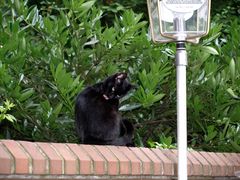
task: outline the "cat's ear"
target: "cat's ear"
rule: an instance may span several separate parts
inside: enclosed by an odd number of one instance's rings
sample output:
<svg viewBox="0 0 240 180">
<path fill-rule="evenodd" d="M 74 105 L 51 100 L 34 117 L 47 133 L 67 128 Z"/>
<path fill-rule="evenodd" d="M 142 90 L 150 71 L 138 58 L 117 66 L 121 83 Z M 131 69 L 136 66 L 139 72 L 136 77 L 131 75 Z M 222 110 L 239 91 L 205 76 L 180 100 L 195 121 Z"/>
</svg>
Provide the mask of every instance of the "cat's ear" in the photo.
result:
<svg viewBox="0 0 240 180">
<path fill-rule="evenodd" d="M 127 73 L 123 72 L 115 74 L 115 79 L 117 79 L 122 80 L 127 78 Z"/>
</svg>

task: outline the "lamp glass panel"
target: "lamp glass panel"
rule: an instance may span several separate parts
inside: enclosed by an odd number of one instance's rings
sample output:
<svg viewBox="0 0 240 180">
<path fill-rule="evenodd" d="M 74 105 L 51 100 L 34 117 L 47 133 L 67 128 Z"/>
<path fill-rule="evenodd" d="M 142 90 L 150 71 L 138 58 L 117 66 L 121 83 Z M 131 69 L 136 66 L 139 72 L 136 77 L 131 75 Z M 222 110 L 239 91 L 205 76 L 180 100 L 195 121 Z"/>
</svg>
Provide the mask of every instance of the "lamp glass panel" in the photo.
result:
<svg viewBox="0 0 240 180">
<path fill-rule="evenodd" d="M 178 39 L 179 37 L 184 38 L 188 41 L 196 41 L 196 39 L 205 35 L 208 31 L 209 22 L 210 14 L 209 15 L 210 4 L 208 0 L 148 0 L 148 8 L 150 20 L 150 24 L 152 37 L 154 41 L 166 42 Z"/>
</svg>

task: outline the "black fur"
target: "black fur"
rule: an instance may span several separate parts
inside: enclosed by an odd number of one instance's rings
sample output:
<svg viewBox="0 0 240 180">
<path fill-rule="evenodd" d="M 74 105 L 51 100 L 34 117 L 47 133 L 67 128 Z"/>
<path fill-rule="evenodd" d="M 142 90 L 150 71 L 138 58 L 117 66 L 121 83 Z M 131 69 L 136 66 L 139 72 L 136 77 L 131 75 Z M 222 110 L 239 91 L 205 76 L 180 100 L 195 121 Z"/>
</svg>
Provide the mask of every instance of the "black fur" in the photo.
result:
<svg viewBox="0 0 240 180">
<path fill-rule="evenodd" d="M 78 95 L 75 108 L 76 124 L 77 131 L 82 143 L 87 144 L 109 145 L 130 146 L 134 146 L 132 139 L 133 139 L 133 134 L 134 128 L 131 122 L 123 119 L 118 111 L 119 105 L 119 99 L 127 93 L 133 86 L 128 82 L 126 73 L 118 73 L 109 77 L 102 82 L 96 84 L 85 89 Z"/>
</svg>

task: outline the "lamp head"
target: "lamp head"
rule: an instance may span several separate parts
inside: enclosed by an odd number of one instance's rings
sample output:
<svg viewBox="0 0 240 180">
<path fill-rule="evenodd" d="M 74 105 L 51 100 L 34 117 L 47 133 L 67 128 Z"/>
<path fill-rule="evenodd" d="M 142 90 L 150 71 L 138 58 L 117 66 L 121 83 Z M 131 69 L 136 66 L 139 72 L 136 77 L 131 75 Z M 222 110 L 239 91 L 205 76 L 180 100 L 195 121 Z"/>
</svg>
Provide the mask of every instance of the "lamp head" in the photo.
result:
<svg viewBox="0 0 240 180">
<path fill-rule="evenodd" d="M 211 0 L 147 0 L 150 21 L 151 35 L 154 42 L 166 42 L 181 41 L 185 41 L 194 43 L 198 43 L 199 38 L 207 34 L 209 30 L 210 16 L 210 6 Z"/>
</svg>

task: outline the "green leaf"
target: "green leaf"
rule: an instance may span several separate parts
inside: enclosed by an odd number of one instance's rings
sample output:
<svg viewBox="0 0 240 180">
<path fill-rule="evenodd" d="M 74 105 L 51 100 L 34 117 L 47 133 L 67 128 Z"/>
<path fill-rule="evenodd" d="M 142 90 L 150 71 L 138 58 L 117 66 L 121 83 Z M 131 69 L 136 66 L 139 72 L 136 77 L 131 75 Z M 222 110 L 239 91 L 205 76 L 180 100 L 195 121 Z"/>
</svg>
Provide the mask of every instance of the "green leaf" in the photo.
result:
<svg viewBox="0 0 240 180">
<path fill-rule="evenodd" d="M 172 137 L 171 136 L 167 137 L 163 136 L 160 136 L 160 142 L 168 146 L 170 146 L 172 143 Z"/>
<path fill-rule="evenodd" d="M 121 106 L 119 109 L 119 111 L 131 111 L 140 107 L 141 107 L 141 104 L 128 104 Z"/>
<path fill-rule="evenodd" d="M 91 7 L 92 9 L 93 4 L 94 6 L 95 0 L 91 0 L 89 1 L 88 1 L 82 4 L 80 8 L 80 10 L 84 11 L 88 11 Z"/>
<path fill-rule="evenodd" d="M 13 115 L 9 114 L 5 114 L 5 118 L 9 121 L 13 123 L 14 121 L 15 123 L 16 119 Z"/>
<path fill-rule="evenodd" d="M 56 117 L 58 117 L 58 116 L 62 109 L 63 105 L 64 104 L 60 103 L 57 105 L 57 108 L 56 106 L 53 112 Z"/>
<path fill-rule="evenodd" d="M 4 103 L 5 107 L 7 110 L 11 110 L 11 107 L 12 109 L 15 105 L 8 100 L 7 99 Z"/>
<path fill-rule="evenodd" d="M 230 88 L 228 88 L 227 91 L 232 97 L 236 99 L 240 99 L 240 97 L 236 95 L 232 89 Z"/>
<path fill-rule="evenodd" d="M 155 142 L 151 140 L 148 140 L 147 143 L 148 144 L 150 148 L 156 148 Z"/>
<path fill-rule="evenodd" d="M 235 78 L 236 71 L 236 69 L 235 71 L 236 67 L 234 59 L 232 58 L 229 65 L 230 75 L 233 82 L 234 82 L 236 77 Z"/>
<path fill-rule="evenodd" d="M 207 133 L 209 134 L 205 135 L 205 141 L 208 142 L 212 140 L 216 137 L 217 133 L 217 131 L 216 131 L 214 126 L 212 125 L 211 125 L 207 127 Z"/>
<path fill-rule="evenodd" d="M 1 11 L 0 10 L 0 26 L 2 29 L 2 25 L 3 15 Z"/>
<path fill-rule="evenodd" d="M 17 11 L 19 12 L 20 8 L 20 4 L 19 0 L 14 0 L 14 4 Z"/>
<path fill-rule="evenodd" d="M 240 145 L 237 143 L 233 141 L 230 141 L 231 144 L 237 152 L 240 152 Z"/>
<path fill-rule="evenodd" d="M 162 99 L 162 98 L 166 95 L 162 93 L 160 94 L 155 95 L 154 100 L 154 102 L 156 102 Z"/>
<path fill-rule="evenodd" d="M 61 18 L 63 21 L 65 26 L 68 26 L 66 27 L 70 26 L 70 22 L 67 15 L 64 14 L 63 11 L 60 11 Z"/>
<path fill-rule="evenodd" d="M 34 89 L 33 88 L 29 88 L 27 89 L 26 89 L 22 92 L 20 96 L 19 101 L 22 102 L 26 100 L 31 97 L 34 93 Z"/>
<path fill-rule="evenodd" d="M 210 46 L 203 46 L 201 47 L 202 51 L 203 51 L 213 55 L 219 55 L 218 51 L 214 48 Z"/>
<path fill-rule="evenodd" d="M 83 3 L 80 1 L 81 2 L 75 1 L 72 5 L 73 10 L 77 12 L 80 12 L 80 17 L 82 16 L 92 8 L 95 3 L 95 0 L 91 0 Z"/>
<path fill-rule="evenodd" d="M 63 63 L 59 63 L 54 74 L 54 78 L 56 79 L 60 76 L 64 74 L 63 65 Z"/>
</svg>

